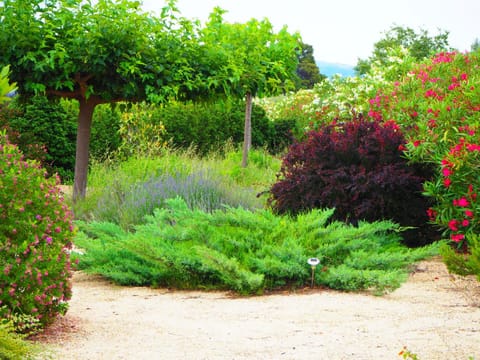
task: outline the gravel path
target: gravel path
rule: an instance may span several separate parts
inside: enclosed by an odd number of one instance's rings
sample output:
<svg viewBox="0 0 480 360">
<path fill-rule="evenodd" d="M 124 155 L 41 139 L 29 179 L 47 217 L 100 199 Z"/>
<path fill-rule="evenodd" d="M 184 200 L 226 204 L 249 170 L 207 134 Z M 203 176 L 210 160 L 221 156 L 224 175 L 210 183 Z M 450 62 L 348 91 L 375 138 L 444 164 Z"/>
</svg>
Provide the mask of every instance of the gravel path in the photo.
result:
<svg viewBox="0 0 480 360">
<path fill-rule="evenodd" d="M 448 275 L 444 265 L 437 259 L 417 264 L 417 269 L 400 289 L 383 297 L 353 293 L 306 289 L 291 293 L 281 293 L 259 297 L 238 297 L 222 292 L 189 292 L 158 289 L 118 287 L 96 276 L 90 276 L 79 272 L 74 275 L 74 292 L 68 314 L 59 320 L 39 339 L 55 352 L 54 359 L 283 359 L 402 359 L 398 354 L 405 345 L 422 360 L 443 359 L 468 359 L 470 355 L 480 360 L 480 283 L 472 277 L 464 278 Z"/>
</svg>

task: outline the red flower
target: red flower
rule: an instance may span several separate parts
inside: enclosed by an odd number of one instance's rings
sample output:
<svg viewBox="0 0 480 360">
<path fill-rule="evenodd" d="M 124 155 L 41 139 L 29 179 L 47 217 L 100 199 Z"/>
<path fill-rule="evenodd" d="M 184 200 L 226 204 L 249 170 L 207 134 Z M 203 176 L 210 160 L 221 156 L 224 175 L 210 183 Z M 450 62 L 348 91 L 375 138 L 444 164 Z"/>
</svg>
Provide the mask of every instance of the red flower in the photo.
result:
<svg viewBox="0 0 480 360">
<path fill-rule="evenodd" d="M 431 208 L 430 207 L 427 211 L 427 214 L 430 220 L 433 221 L 435 220 L 437 215 L 437 211 L 436 211 Z"/>
<path fill-rule="evenodd" d="M 452 171 L 447 167 L 446 167 L 442 169 L 443 176 L 446 177 L 450 176 L 452 173 Z"/>
<path fill-rule="evenodd" d="M 458 222 L 456 219 L 453 219 L 449 221 L 448 225 L 450 229 L 450 230 L 454 231 L 458 231 L 458 226 L 457 228 Z"/>
<path fill-rule="evenodd" d="M 469 206 L 469 204 L 468 200 L 464 197 L 461 198 L 457 200 L 458 199 L 454 199 L 453 201 L 453 205 L 456 206 L 461 207 L 465 207 Z"/>
<path fill-rule="evenodd" d="M 463 240 L 464 239 L 464 235 L 462 234 L 452 234 L 451 236 L 451 240 L 458 243 L 459 242 Z"/>
<path fill-rule="evenodd" d="M 470 223 L 468 219 L 464 219 L 462 222 L 462 226 L 465 227 L 467 227 L 469 224 Z"/>
<path fill-rule="evenodd" d="M 473 211 L 469 210 L 465 210 L 465 216 L 469 217 L 473 217 L 474 214 Z"/>
</svg>

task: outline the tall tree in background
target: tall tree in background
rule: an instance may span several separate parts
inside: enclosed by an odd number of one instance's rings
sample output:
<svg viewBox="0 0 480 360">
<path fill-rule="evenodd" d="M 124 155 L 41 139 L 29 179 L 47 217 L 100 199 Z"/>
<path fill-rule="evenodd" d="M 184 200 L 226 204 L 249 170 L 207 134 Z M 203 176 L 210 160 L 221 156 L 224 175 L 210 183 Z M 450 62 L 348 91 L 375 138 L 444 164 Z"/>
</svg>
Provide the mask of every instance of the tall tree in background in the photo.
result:
<svg viewBox="0 0 480 360">
<path fill-rule="evenodd" d="M 327 77 L 320 73 L 318 66 L 315 61 L 313 53 L 313 48 L 311 45 L 300 42 L 301 50 L 298 56 L 298 64 L 296 72 L 299 78 L 295 80 L 296 90 L 303 89 L 311 89 L 316 83 L 320 82 Z"/>
<path fill-rule="evenodd" d="M 449 51 L 450 49 L 448 38 L 449 34 L 447 31 L 440 31 L 438 35 L 430 36 L 427 30 L 422 29 L 417 33 L 409 27 L 393 26 L 390 30 L 386 32 L 384 38 L 375 43 L 373 53 L 368 59 L 359 59 L 355 68 L 356 73 L 360 75 L 368 73 L 371 68 L 373 62 L 378 62 L 380 66 L 386 66 L 389 62 L 389 53 L 390 49 L 395 48 L 402 47 L 408 50 L 410 56 L 419 61 L 441 51 Z"/>
<path fill-rule="evenodd" d="M 478 38 L 476 38 L 474 42 L 473 42 L 471 46 L 471 50 L 472 52 L 477 51 L 480 47 L 480 42 Z"/>
<path fill-rule="evenodd" d="M 215 7 L 203 31 L 202 39 L 209 49 L 209 56 L 217 64 L 221 63 L 225 66 L 215 68 L 216 72 L 209 78 L 208 82 L 210 89 L 221 88 L 229 96 L 244 98 L 246 103 L 243 153 L 242 160 L 242 166 L 246 168 L 248 160 L 248 154 L 251 144 L 251 114 L 253 97 L 257 96 L 274 95 L 295 88 L 294 83 L 298 61 L 297 55 L 300 45 L 300 36 L 296 34 L 290 34 L 285 26 L 278 33 L 274 32 L 271 24 L 267 19 L 259 20 L 253 19 L 243 24 L 239 23 L 226 23 L 223 18 L 225 11 Z"/>
<path fill-rule="evenodd" d="M 161 102 L 171 98 L 185 99 L 205 95 L 204 80 L 208 75 L 209 63 L 203 48 L 199 45 L 196 24 L 176 16 L 175 1 L 170 0 L 158 16 L 141 12 L 137 1 L 123 0 L 4 0 L 0 10 L 0 64 L 10 64 L 11 80 L 18 84 L 19 93 L 23 95 L 43 93 L 51 97 L 76 99 L 80 105 L 77 136 L 74 189 L 74 200 L 78 197 L 84 197 L 86 192 L 90 134 L 93 111 L 98 104 L 122 101 L 146 101 Z"/>
</svg>

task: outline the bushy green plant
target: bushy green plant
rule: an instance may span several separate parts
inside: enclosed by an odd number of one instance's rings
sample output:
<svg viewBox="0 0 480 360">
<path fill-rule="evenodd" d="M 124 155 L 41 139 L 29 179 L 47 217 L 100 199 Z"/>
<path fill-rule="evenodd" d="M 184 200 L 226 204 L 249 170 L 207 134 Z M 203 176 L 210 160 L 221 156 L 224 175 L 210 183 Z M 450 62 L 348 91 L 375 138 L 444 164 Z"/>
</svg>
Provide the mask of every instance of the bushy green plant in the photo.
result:
<svg viewBox="0 0 480 360">
<path fill-rule="evenodd" d="M 167 145 L 167 137 L 164 125 L 154 117 L 155 107 L 144 104 L 133 104 L 126 111 L 122 113 L 120 122 L 119 131 L 121 142 L 115 155 L 118 159 L 127 159 L 130 157 L 148 157 L 161 155 Z"/>
<path fill-rule="evenodd" d="M 61 104 L 49 100 L 43 96 L 36 96 L 31 98 L 16 102 L 15 106 L 19 111 L 19 115 L 10 119 L 9 126 L 14 130 L 18 131 L 20 135 L 17 140 L 17 144 L 22 151 L 34 146 L 41 146 L 45 148 L 45 154 L 42 164 L 51 175 L 58 173 L 63 182 L 69 182 L 73 177 L 75 157 L 76 122 L 66 113 Z"/>
<path fill-rule="evenodd" d="M 183 199 L 167 199 L 165 208 L 154 211 L 145 224 L 136 226 L 133 232 L 127 232 L 117 225 L 104 222 L 78 223 L 81 231 L 75 240 L 76 245 L 86 250 L 85 255 L 79 255 L 79 267 L 89 272 L 98 273 L 124 285 L 163 286 L 186 288 L 230 289 L 240 293 L 251 294 L 285 287 L 294 288 L 310 284 L 310 267 L 307 263 L 307 258 L 314 257 L 321 259 L 321 265 L 315 279 L 316 284 L 344 290 L 373 290 L 378 293 L 386 292 L 397 287 L 405 280 L 409 264 L 437 252 L 436 245 L 414 250 L 401 246 L 398 226 L 387 221 L 370 224 L 361 222 L 355 227 L 336 222 L 326 225 L 334 210 L 316 210 L 295 217 L 277 216 L 267 210 L 250 211 L 240 208 L 229 208 L 208 213 L 197 209 L 190 209 Z"/>
<path fill-rule="evenodd" d="M 12 318 L 18 314 L 38 319 L 43 324 L 49 323 L 59 313 L 64 313 L 71 294 L 69 249 L 73 236 L 72 214 L 64 202 L 58 186 L 59 178 L 45 178 L 46 173 L 36 162 L 25 160 L 17 147 L 9 143 L 4 132 L 0 132 L 0 302 L 4 307 L 0 315 L 4 318 Z"/>
<path fill-rule="evenodd" d="M 157 123 L 164 123 L 167 135 L 173 147 L 186 149 L 193 146 L 199 154 L 204 155 L 212 151 L 217 152 L 229 141 L 236 145 L 241 144 L 243 140 L 245 109 L 244 101 L 230 100 L 219 100 L 213 103 L 202 104 L 186 103 L 171 103 L 162 108 L 158 108 L 152 113 L 152 118 Z M 273 127 L 262 108 L 254 104 L 252 111 L 252 147 L 267 147 L 274 139 Z"/>
<path fill-rule="evenodd" d="M 24 360 L 36 359 L 39 353 L 40 349 L 36 346 L 29 342 L 24 339 L 24 336 L 15 333 L 15 329 L 13 325 L 9 322 L 4 321 L 0 321 L 0 359 L 5 360 L 13 360 L 26 359 Z"/>
</svg>

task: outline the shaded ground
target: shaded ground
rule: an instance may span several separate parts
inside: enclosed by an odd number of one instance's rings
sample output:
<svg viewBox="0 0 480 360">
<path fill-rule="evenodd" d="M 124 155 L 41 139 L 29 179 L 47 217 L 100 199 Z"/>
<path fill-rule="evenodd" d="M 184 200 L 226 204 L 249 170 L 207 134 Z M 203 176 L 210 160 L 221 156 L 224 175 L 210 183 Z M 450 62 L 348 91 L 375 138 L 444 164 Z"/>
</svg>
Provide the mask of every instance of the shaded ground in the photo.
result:
<svg viewBox="0 0 480 360">
<path fill-rule="evenodd" d="M 39 339 L 55 352 L 54 359 L 301 359 L 401 359 L 398 353 L 405 345 L 422 360 L 441 359 L 467 359 L 471 355 L 480 360 L 480 284 L 473 277 L 463 278 L 449 275 L 441 262 L 437 259 L 419 263 L 407 283 L 391 294 L 381 297 L 370 295 L 306 289 L 292 293 L 285 293 L 259 297 L 239 298 L 223 292 L 191 292 L 119 287 L 97 277 L 76 273 L 74 277 L 74 293 L 68 314 L 59 320 Z"/>
</svg>

